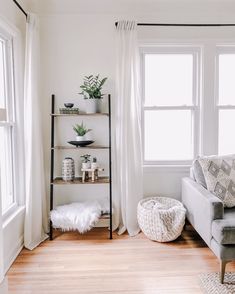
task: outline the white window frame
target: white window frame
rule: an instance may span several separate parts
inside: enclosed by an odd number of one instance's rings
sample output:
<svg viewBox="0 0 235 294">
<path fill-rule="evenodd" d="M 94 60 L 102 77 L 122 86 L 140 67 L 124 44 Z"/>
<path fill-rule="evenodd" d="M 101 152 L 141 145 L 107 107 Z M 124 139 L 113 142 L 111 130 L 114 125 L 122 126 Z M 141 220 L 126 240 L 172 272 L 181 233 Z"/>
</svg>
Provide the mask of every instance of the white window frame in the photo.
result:
<svg viewBox="0 0 235 294">
<path fill-rule="evenodd" d="M 144 132 L 145 128 L 144 123 L 144 114 L 145 110 L 192 110 L 192 118 L 193 150 L 193 156 L 192 160 L 158 160 L 152 161 L 147 160 L 143 159 L 144 166 L 186 166 L 191 165 L 193 160 L 199 152 L 200 124 L 200 107 L 201 85 L 200 75 L 201 69 L 201 54 L 202 50 L 200 46 L 182 45 L 177 45 L 174 44 L 170 45 L 143 46 L 140 47 L 141 61 L 141 69 L 142 91 L 142 126 L 143 150 L 143 154 L 145 154 L 145 136 Z M 183 106 L 145 106 L 145 91 L 144 86 L 145 76 L 145 72 L 144 70 L 145 66 L 144 62 L 146 54 L 192 54 L 193 58 L 193 101 L 192 105 Z"/>
<path fill-rule="evenodd" d="M 8 26 L 0 22 L 0 37 L 4 40 L 5 44 L 6 63 L 6 67 L 7 85 L 6 83 L 7 90 L 7 94 L 8 98 L 6 102 L 7 117 L 8 117 L 6 121 L 1 121 L 0 126 L 8 128 L 11 128 L 10 135 L 11 160 L 10 167 L 12 175 L 12 185 L 13 201 L 11 205 L 4 211 L 0 211 L 2 215 L 4 221 L 17 209 L 18 205 L 18 198 L 16 192 L 16 139 L 16 125 L 15 102 L 15 77 L 14 68 L 15 70 L 14 61 L 14 39 L 15 35 L 10 27 L 9 29 Z"/>
<path fill-rule="evenodd" d="M 216 48 L 216 54 L 215 73 L 215 98 L 216 118 L 216 125 L 217 129 L 216 134 L 216 143 L 217 152 L 215 153 L 219 154 L 219 114 L 220 110 L 230 110 L 235 109 L 235 102 L 234 105 L 220 105 L 219 102 L 219 56 L 223 54 L 235 54 L 235 45 L 217 45 Z"/>
</svg>

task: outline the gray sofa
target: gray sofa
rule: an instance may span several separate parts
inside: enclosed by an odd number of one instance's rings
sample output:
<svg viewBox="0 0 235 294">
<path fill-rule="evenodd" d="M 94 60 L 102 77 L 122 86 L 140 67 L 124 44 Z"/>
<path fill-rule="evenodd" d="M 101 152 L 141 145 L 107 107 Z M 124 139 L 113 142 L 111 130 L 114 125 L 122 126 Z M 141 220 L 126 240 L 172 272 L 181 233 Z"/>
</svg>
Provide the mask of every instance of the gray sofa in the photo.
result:
<svg viewBox="0 0 235 294">
<path fill-rule="evenodd" d="M 220 199 L 215 196 L 194 180 L 193 178 L 188 177 L 182 179 L 182 201 L 187 211 L 187 218 L 195 229 L 218 258 L 220 261 L 220 275 L 221 283 L 223 283 L 226 264 L 230 261 L 235 260 L 235 208 L 224 208 L 223 204 Z"/>
</svg>

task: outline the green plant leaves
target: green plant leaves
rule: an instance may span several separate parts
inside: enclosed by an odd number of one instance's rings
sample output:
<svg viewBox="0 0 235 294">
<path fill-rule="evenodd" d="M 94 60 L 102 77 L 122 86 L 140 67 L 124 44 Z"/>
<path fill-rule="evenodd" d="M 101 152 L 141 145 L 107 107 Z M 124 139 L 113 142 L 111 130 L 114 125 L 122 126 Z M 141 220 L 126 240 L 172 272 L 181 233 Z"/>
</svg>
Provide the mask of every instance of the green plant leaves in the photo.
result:
<svg viewBox="0 0 235 294">
<path fill-rule="evenodd" d="M 90 162 L 90 159 L 91 155 L 87 154 L 84 155 L 83 155 L 79 157 L 83 160 L 81 161 L 85 163 Z"/>
<path fill-rule="evenodd" d="M 102 88 L 107 79 L 107 77 L 106 77 L 102 79 L 99 78 L 99 75 L 94 76 L 92 75 L 88 76 L 85 76 L 84 79 L 84 83 L 80 87 L 82 90 L 82 92 L 78 94 L 83 94 L 85 99 L 100 99 L 105 95 L 101 93 Z"/>
<path fill-rule="evenodd" d="M 87 133 L 91 131 L 93 129 L 87 129 L 85 125 L 84 126 L 83 122 L 79 125 L 80 124 L 75 124 L 77 125 L 73 126 L 73 130 L 76 132 L 77 136 L 83 136 Z"/>
</svg>

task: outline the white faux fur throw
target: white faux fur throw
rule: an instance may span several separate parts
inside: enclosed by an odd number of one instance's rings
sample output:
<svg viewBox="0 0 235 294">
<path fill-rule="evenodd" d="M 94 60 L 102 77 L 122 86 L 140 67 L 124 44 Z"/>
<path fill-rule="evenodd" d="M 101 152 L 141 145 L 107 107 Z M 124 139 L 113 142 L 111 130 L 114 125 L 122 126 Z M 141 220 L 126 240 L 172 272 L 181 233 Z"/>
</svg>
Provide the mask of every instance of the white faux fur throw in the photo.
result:
<svg viewBox="0 0 235 294">
<path fill-rule="evenodd" d="M 102 213 L 108 213 L 109 211 L 108 204 L 108 200 L 104 200 L 99 203 L 98 201 L 89 201 L 77 203 L 73 203 L 66 205 L 56 207 L 55 209 L 51 211 L 51 220 L 54 228 L 58 228 L 64 231 L 78 230 L 80 233 L 84 233 L 90 230 L 98 221 Z"/>
</svg>

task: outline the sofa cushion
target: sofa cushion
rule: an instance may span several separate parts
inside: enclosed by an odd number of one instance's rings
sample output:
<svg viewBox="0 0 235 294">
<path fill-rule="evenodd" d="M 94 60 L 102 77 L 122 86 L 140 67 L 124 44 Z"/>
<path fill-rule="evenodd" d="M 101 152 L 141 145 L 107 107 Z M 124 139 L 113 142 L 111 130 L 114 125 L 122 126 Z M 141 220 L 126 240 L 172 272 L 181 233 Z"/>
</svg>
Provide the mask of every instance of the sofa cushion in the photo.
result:
<svg viewBox="0 0 235 294">
<path fill-rule="evenodd" d="M 226 208 L 224 212 L 224 218 L 219 220 L 214 220 L 212 223 L 212 235 L 215 240 L 220 244 L 224 245 L 235 244 L 235 208 Z"/>
<path fill-rule="evenodd" d="M 206 181 L 207 189 L 220 199 L 223 203 L 225 207 L 235 207 L 235 155 L 229 155 L 227 156 L 211 156 L 199 158 L 198 160 L 202 168 Z"/>
<path fill-rule="evenodd" d="M 195 159 L 192 165 L 192 169 L 194 177 L 196 182 L 201 185 L 205 188 L 207 188 L 207 186 L 205 178 L 202 167 L 201 166 L 198 160 L 199 159 Z"/>
</svg>

